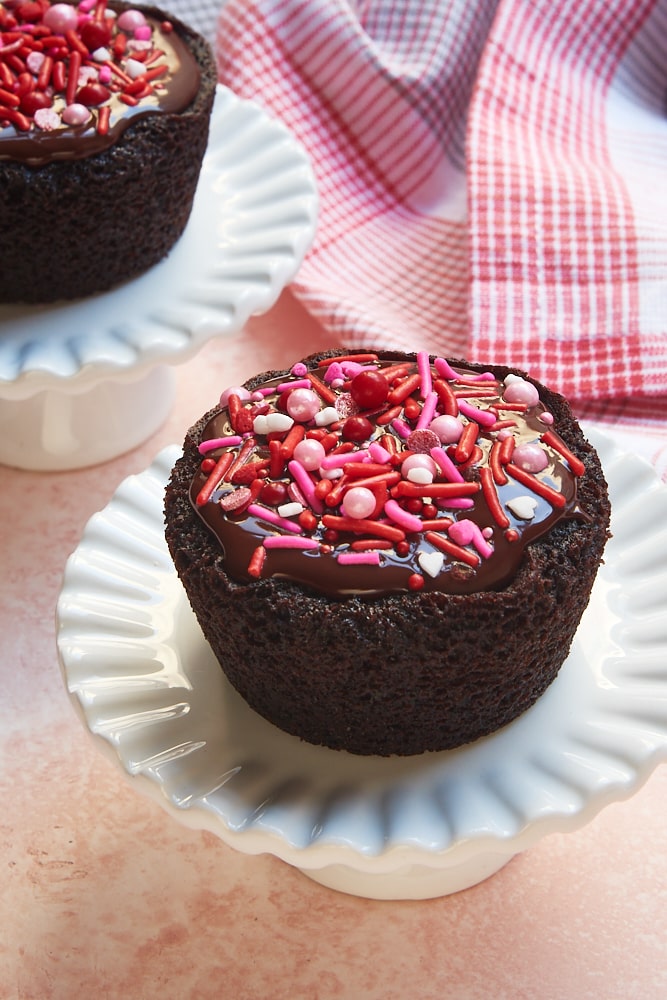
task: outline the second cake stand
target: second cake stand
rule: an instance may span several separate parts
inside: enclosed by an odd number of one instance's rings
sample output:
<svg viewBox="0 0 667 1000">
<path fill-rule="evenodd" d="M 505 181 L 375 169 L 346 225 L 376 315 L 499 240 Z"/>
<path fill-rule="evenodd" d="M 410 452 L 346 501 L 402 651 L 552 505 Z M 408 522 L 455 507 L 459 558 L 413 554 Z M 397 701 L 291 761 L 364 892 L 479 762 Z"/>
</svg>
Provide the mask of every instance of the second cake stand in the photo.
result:
<svg viewBox="0 0 667 1000">
<path fill-rule="evenodd" d="M 0 463 L 26 469 L 65 470 L 108 460 L 140 444 L 156 431 L 171 410 L 174 393 L 173 365 L 189 359 L 210 337 L 236 335 L 251 315 L 268 310 L 295 275 L 316 233 L 318 201 L 317 185 L 307 154 L 284 126 L 255 105 L 218 86 L 208 144 L 188 226 L 168 256 L 148 273 L 107 293 L 84 299 L 38 307 L 0 306 Z"/>
</svg>

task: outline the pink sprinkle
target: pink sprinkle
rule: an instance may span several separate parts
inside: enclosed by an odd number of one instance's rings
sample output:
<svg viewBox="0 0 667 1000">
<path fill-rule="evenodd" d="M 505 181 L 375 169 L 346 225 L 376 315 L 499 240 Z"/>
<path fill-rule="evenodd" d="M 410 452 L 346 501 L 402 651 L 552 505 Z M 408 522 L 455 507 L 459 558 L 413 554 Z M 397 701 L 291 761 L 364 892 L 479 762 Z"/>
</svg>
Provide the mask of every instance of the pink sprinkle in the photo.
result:
<svg viewBox="0 0 667 1000">
<path fill-rule="evenodd" d="M 97 1 L 98 0 L 80 0 L 78 7 L 79 11 L 83 13 L 87 13 L 91 11 L 94 7 Z"/>
<path fill-rule="evenodd" d="M 404 439 L 408 438 L 412 432 L 412 429 L 403 421 L 397 418 L 391 421 L 391 425 L 398 435 Z"/>
<path fill-rule="evenodd" d="M 469 498 L 449 498 L 444 500 L 442 499 L 438 501 L 437 506 L 441 509 L 470 509 L 474 507 L 474 501 Z"/>
<path fill-rule="evenodd" d="M 342 467 L 351 461 L 358 462 L 368 460 L 371 456 L 370 449 L 362 449 L 352 452 L 342 452 L 328 455 L 323 459 L 320 467 L 323 469 L 333 469 Z"/>
<path fill-rule="evenodd" d="M 420 390 L 422 398 L 426 399 L 432 390 L 432 379 L 430 367 L 430 360 L 428 352 L 420 350 L 417 354 L 417 365 L 418 371 L 421 377 L 421 383 Z"/>
<path fill-rule="evenodd" d="M 553 415 L 550 412 L 546 411 L 539 415 L 539 420 L 546 425 L 553 425 L 554 421 Z"/>
<path fill-rule="evenodd" d="M 465 382 L 481 382 L 496 381 L 495 376 L 490 372 L 486 372 L 482 373 L 466 373 L 465 378 Z"/>
<path fill-rule="evenodd" d="M 294 389 L 303 388 L 312 389 L 311 382 L 307 379 L 300 379 L 279 384 L 273 391 L 280 393 Z"/>
<path fill-rule="evenodd" d="M 428 427 L 432 421 L 434 416 L 438 400 L 438 396 L 436 392 L 430 391 L 426 397 L 419 417 L 416 426 L 417 430 Z"/>
<path fill-rule="evenodd" d="M 451 538 L 458 544 L 463 546 L 472 543 L 482 557 L 489 558 L 493 553 L 493 548 L 488 543 L 484 537 L 480 528 L 476 523 L 468 519 L 464 519 L 454 523 L 449 527 L 448 532 Z"/>
<path fill-rule="evenodd" d="M 279 536 L 267 536 L 263 541 L 263 546 L 268 549 L 313 549 L 319 547 L 319 542 L 312 538 Z"/>
<path fill-rule="evenodd" d="M 288 470 L 302 491 L 308 504 L 314 513 L 319 514 L 323 512 L 324 506 L 315 493 L 315 485 L 310 475 L 304 466 L 297 459 L 292 459 L 288 464 Z"/>
<path fill-rule="evenodd" d="M 464 400 L 459 398 L 458 402 L 459 410 L 466 416 L 483 426 L 489 427 L 496 423 L 498 417 L 489 411 L 482 410 L 473 406 Z"/>
<path fill-rule="evenodd" d="M 302 534 L 302 528 L 294 522 L 282 517 L 270 509 L 258 504 L 250 504 L 247 509 L 249 514 L 287 531 L 297 534 Z"/>
<path fill-rule="evenodd" d="M 324 375 L 324 381 L 328 383 L 336 381 L 342 381 L 344 378 L 343 370 L 340 363 L 333 361 L 327 368 Z"/>
<path fill-rule="evenodd" d="M 291 372 L 292 375 L 297 378 L 303 378 L 307 373 L 307 367 L 303 362 L 298 362 L 292 367 Z"/>
<path fill-rule="evenodd" d="M 31 73 L 37 75 L 46 57 L 42 52 L 32 51 L 26 56 L 26 64 Z"/>
<path fill-rule="evenodd" d="M 40 108 L 34 112 L 33 119 L 38 128 L 44 131 L 50 132 L 58 128 L 61 123 L 60 115 L 52 108 Z"/>
<path fill-rule="evenodd" d="M 374 441 L 370 443 L 368 450 L 371 460 L 378 463 L 383 464 L 389 463 L 392 457 L 389 451 L 377 442 Z"/>
<path fill-rule="evenodd" d="M 384 510 L 387 516 L 396 524 L 408 532 L 418 532 L 422 530 L 422 523 L 420 519 L 402 508 L 395 499 L 390 499 L 385 503 Z"/>
<path fill-rule="evenodd" d="M 98 76 L 99 82 L 104 84 L 108 84 L 111 81 L 113 73 L 108 65 L 105 65 L 100 68 Z"/>
<path fill-rule="evenodd" d="M 342 552 L 337 556 L 337 561 L 341 564 L 364 564 L 379 565 L 380 561 L 379 553 L 376 551 Z"/>
<path fill-rule="evenodd" d="M 438 374 L 443 378 L 447 380 L 456 380 L 460 377 L 458 375 L 444 358 L 436 358 L 434 362 L 434 366 Z"/>
<path fill-rule="evenodd" d="M 225 437 L 210 439 L 202 442 L 198 447 L 199 453 L 203 455 L 218 448 L 230 446 L 236 446 L 242 442 L 242 437 L 237 435 Z"/>
<path fill-rule="evenodd" d="M 150 26 L 146 24 L 147 25 L 141 25 L 135 29 L 134 34 L 135 39 L 142 41 L 147 41 L 151 39 L 152 35 L 152 30 Z"/>
<path fill-rule="evenodd" d="M 430 454 L 440 468 L 444 477 L 450 482 L 464 482 L 464 477 L 456 466 L 449 457 L 444 449 L 440 447 L 435 447 L 430 450 Z"/>
</svg>

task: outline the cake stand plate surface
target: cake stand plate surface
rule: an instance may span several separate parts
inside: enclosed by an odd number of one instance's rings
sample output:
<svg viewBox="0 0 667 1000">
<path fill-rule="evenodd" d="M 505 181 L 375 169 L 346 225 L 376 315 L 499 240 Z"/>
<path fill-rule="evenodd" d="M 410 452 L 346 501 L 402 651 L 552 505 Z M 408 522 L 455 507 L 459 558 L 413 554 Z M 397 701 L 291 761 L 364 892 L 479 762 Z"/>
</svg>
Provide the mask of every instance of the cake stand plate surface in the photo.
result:
<svg viewBox="0 0 667 1000">
<path fill-rule="evenodd" d="M 123 481 L 106 508 L 92 517 L 67 564 L 57 608 L 57 645 L 66 685 L 88 732 L 135 786 L 160 802 L 170 814 L 191 827 L 207 829 L 243 853 L 271 853 L 325 885 L 351 894 L 384 899 L 431 898 L 477 884 L 548 833 L 580 828 L 610 802 L 632 795 L 667 752 L 667 492 L 647 462 L 620 451 L 609 439 L 589 431 L 608 478 L 613 507 L 612 536 L 587 609 L 569 655 L 555 682 L 531 709 L 498 733 L 457 750 L 403 758 L 358 757 L 305 743 L 281 731 L 254 713 L 229 685 L 201 633 L 173 567 L 163 536 L 162 493 L 179 448 L 166 448 L 146 471 Z"/>
<path fill-rule="evenodd" d="M 0 306 L 0 463 L 26 468 L 54 470 L 80 467 L 115 457 L 143 441 L 159 427 L 171 409 L 175 390 L 171 366 L 193 356 L 211 337 L 237 334 L 251 315 L 268 310 L 297 272 L 316 231 L 318 202 L 316 181 L 307 154 L 284 126 L 258 107 L 219 85 L 216 95 L 208 144 L 188 226 L 167 257 L 145 274 L 106 293 L 78 300 L 41 306 Z M 104 433 L 100 433 L 100 409 L 104 410 Z"/>
</svg>

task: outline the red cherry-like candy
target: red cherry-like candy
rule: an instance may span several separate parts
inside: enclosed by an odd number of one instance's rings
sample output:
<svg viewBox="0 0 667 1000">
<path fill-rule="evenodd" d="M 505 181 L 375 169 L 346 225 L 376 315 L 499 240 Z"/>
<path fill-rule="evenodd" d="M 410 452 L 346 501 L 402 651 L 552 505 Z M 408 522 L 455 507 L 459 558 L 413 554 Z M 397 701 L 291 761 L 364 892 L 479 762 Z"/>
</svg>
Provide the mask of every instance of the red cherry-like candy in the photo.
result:
<svg viewBox="0 0 667 1000">
<path fill-rule="evenodd" d="M 360 415 L 354 415 L 347 418 L 344 423 L 342 429 L 342 436 L 344 440 L 360 442 L 370 438 L 373 432 L 373 426 L 367 418 Z"/>
<path fill-rule="evenodd" d="M 100 105 L 110 97 L 110 90 L 103 85 L 98 83 L 89 83 L 81 87 L 77 93 L 77 102 L 82 104 L 88 107 Z"/>
<path fill-rule="evenodd" d="M 103 48 L 107 46 L 111 37 L 111 31 L 107 28 L 106 24 L 91 20 L 84 23 L 80 29 L 80 35 L 83 42 L 91 53 L 99 48 Z"/>
<path fill-rule="evenodd" d="M 350 385 L 350 393 L 355 402 L 364 409 L 374 408 L 380 406 L 386 401 L 389 391 L 387 380 L 377 371 L 369 370 L 358 373 L 353 379 Z"/>
<path fill-rule="evenodd" d="M 52 107 L 52 99 L 43 92 L 34 90 L 26 94 L 21 98 L 20 109 L 23 113 L 29 116 L 34 116 L 35 112 L 39 110 Z"/>
<path fill-rule="evenodd" d="M 287 487 L 283 482 L 268 482 L 262 487 L 259 497 L 261 501 L 269 506 L 277 506 L 285 502 L 288 496 Z"/>
</svg>

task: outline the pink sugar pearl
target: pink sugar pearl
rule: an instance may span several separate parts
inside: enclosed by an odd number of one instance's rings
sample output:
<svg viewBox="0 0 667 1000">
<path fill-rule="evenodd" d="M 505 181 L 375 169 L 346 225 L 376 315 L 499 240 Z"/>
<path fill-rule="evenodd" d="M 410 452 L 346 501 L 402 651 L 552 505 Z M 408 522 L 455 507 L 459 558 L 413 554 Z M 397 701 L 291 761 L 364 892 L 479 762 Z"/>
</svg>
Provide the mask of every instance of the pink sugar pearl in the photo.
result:
<svg viewBox="0 0 667 1000">
<path fill-rule="evenodd" d="M 532 443 L 518 445 L 515 449 L 512 456 L 513 463 L 523 470 L 533 473 L 539 472 L 545 469 L 549 463 L 549 459 L 547 453 L 540 445 Z"/>
<path fill-rule="evenodd" d="M 78 22 L 78 13 L 75 7 L 69 4 L 63 3 L 57 3 L 47 9 L 43 16 L 43 23 L 52 31 L 57 34 L 65 34 L 67 31 L 76 29 Z"/>
<path fill-rule="evenodd" d="M 84 124 L 88 121 L 91 116 L 90 110 L 84 105 L 75 103 L 66 106 L 62 113 L 62 119 L 67 125 L 76 126 Z"/>
<path fill-rule="evenodd" d="M 295 446 L 293 454 L 295 459 L 301 463 L 307 471 L 313 471 L 319 468 L 326 454 L 325 449 L 319 441 L 312 439 L 304 439 Z"/>
<path fill-rule="evenodd" d="M 142 12 L 134 9 L 128 9 L 119 15 L 118 20 L 118 26 L 122 31 L 133 32 L 138 28 L 142 27 L 147 23 Z"/>
<path fill-rule="evenodd" d="M 429 425 L 429 429 L 435 433 L 443 444 L 449 444 L 456 443 L 460 438 L 463 428 L 463 424 L 458 418 L 448 415 L 442 415 L 435 418 Z"/>
<path fill-rule="evenodd" d="M 313 390 L 303 388 L 299 389 L 295 389 L 289 394 L 286 404 L 286 410 L 291 417 L 298 422 L 306 422 L 312 419 L 320 409 L 320 398 Z"/>
<path fill-rule="evenodd" d="M 352 487 L 345 494 L 342 506 L 344 515 L 356 519 L 361 519 L 369 517 L 374 511 L 376 504 L 376 499 L 373 493 L 365 487 Z"/>
<path fill-rule="evenodd" d="M 250 392 L 243 387 L 237 386 L 231 386 L 222 393 L 220 397 L 220 406 L 225 407 L 227 406 L 230 395 L 236 395 L 244 402 L 250 399 Z"/>
<path fill-rule="evenodd" d="M 507 384 L 503 394 L 503 399 L 508 402 L 513 403 L 525 403 L 528 405 L 535 405 L 539 400 L 539 393 L 535 386 L 523 379 L 518 377 Z"/>
</svg>

